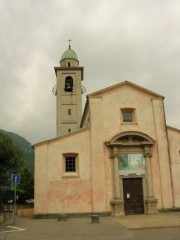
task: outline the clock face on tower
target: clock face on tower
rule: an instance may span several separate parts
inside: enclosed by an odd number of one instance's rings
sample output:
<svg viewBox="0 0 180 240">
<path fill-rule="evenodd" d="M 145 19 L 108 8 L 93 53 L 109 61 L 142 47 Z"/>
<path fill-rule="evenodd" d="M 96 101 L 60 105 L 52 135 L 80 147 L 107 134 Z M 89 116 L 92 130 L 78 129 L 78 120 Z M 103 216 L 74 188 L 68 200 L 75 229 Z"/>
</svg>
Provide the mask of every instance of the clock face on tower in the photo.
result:
<svg viewBox="0 0 180 240">
<path fill-rule="evenodd" d="M 52 92 L 56 97 L 57 93 L 57 85 L 55 85 L 52 89 Z"/>
<path fill-rule="evenodd" d="M 86 90 L 86 89 L 82 84 L 81 86 L 81 94 L 85 94 Z"/>
</svg>

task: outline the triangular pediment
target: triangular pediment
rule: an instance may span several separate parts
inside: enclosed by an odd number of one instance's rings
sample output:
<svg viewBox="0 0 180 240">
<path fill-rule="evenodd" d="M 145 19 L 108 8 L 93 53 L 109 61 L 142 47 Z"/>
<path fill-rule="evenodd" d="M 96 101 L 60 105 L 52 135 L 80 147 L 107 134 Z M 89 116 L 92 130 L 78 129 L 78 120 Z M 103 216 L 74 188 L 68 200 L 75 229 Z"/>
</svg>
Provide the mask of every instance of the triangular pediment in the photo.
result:
<svg viewBox="0 0 180 240">
<path fill-rule="evenodd" d="M 95 92 L 88 95 L 88 97 L 100 97 L 101 95 L 108 94 L 110 92 L 114 91 L 114 90 L 126 87 L 134 88 L 132 89 L 137 90 L 141 92 L 147 93 L 147 94 L 152 96 L 153 97 L 164 99 L 164 97 L 163 96 L 156 93 L 140 86 L 131 82 L 126 80 L 126 81 L 121 82 L 117 84 L 111 86 Z"/>
<path fill-rule="evenodd" d="M 142 97 L 146 96 L 147 97 L 150 99 L 158 99 L 163 100 L 164 98 L 164 97 L 158 94 L 140 86 L 131 82 L 127 81 L 124 81 L 106 88 L 100 90 L 95 92 L 88 95 L 87 94 L 87 99 L 83 113 L 82 119 L 81 122 L 81 127 L 85 126 L 85 121 L 87 124 L 87 120 L 89 116 L 89 109 L 90 99 L 97 98 L 102 98 L 108 96 L 111 98 L 112 95 L 116 96 L 115 95 L 115 94 L 121 96 L 121 93 L 124 93 L 130 96 L 133 96 L 134 94 L 135 99 L 139 94 L 139 98 L 142 99 Z M 115 102 L 115 97 L 114 100 Z M 137 92 L 137 96 L 136 94 Z"/>
</svg>

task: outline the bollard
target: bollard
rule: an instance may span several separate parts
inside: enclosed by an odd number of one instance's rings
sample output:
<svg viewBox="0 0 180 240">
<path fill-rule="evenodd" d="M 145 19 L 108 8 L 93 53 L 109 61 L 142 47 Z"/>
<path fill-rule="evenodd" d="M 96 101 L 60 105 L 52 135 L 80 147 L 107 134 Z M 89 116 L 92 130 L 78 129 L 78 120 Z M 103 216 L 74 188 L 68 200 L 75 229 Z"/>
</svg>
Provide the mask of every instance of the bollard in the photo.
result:
<svg viewBox="0 0 180 240">
<path fill-rule="evenodd" d="M 99 215 L 91 215 L 91 223 L 99 223 Z"/>
<path fill-rule="evenodd" d="M 58 214 L 57 218 L 59 222 L 60 221 L 67 221 L 68 219 L 68 215 L 66 214 Z"/>
</svg>

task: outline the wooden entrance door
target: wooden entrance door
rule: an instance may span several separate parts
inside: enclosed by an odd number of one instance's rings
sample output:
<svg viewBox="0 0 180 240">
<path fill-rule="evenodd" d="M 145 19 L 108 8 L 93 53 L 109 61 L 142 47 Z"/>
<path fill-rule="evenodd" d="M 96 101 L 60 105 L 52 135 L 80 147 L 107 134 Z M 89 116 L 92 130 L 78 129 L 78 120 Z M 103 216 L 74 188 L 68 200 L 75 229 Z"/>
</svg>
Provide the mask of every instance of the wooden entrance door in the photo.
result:
<svg viewBox="0 0 180 240">
<path fill-rule="evenodd" d="M 143 193 L 142 182 L 142 178 L 129 178 L 127 179 L 123 179 L 124 200 L 124 204 L 125 214 L 140 214 L 144 213 L 144 206 Z"/>
</svg>

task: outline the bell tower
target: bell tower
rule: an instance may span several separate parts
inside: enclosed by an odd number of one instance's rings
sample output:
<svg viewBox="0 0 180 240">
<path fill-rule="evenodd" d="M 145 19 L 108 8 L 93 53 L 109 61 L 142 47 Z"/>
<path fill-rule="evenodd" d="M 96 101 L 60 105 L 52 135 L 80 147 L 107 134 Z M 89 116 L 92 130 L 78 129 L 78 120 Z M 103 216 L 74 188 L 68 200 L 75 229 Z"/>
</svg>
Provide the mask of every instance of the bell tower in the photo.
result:
<svg viewBox="0 0 180 240">
<path fill-rule="evenodd" d="M 81 82 L 83 78 L 84 67 L 80 67 L 77 55 L 71 48 L 71 46 L 69 43 L 69 47 L 63 54 L 60 61 L 60 67 L 54 67 L 57 81 L 57 85 L 54 87 L 53 92 L 56 96 L 56 107 L 57 121 L 56 119 L 57 136 L 61 136 L 77 130 L 79 129 L 81 119 L 82 115 L 82 97 Z"/>
</svg>

